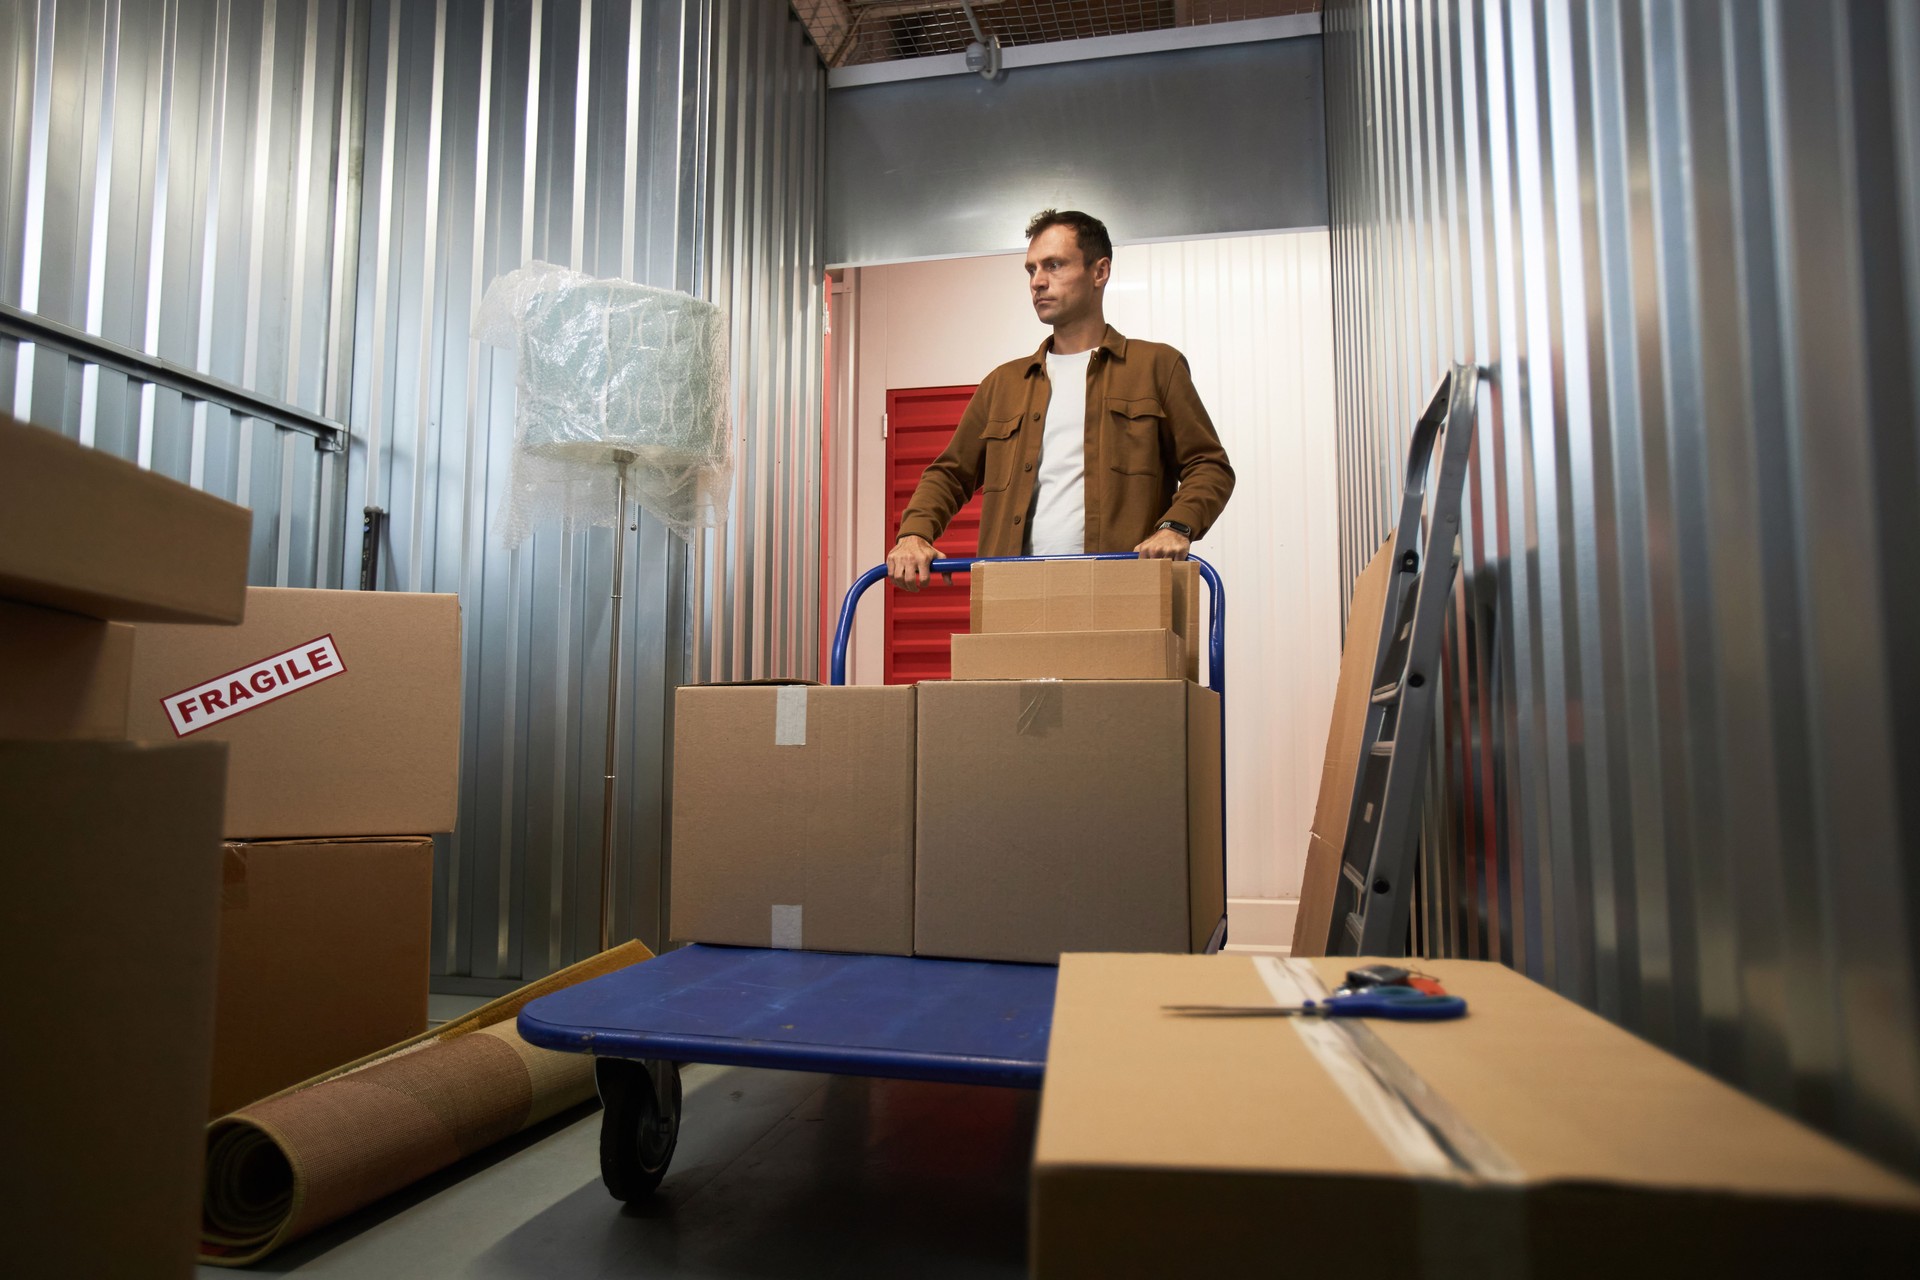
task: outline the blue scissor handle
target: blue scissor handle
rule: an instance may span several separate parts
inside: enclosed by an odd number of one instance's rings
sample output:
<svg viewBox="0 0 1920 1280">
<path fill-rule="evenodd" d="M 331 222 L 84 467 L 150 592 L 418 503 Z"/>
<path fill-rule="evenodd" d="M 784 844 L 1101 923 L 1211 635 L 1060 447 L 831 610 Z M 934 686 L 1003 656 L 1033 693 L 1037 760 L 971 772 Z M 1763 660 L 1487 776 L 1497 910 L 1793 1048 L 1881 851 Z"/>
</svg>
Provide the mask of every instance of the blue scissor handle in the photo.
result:
<svg viewBox="0 0 1920 1280">
<path fill-rule="evenodd" d="M 1322 1001 L 1309 1002 L 1309 1006 L 1329 1017 L 1360 1017 L 1414 1021 L 1435 1021 L 1461 1018 L 1467 1013 L 1467 1002 L 1458 996 L 1429 994 L 1408 986 L 1383 986 L 1350 993 L 1333 995 Z"/>
</svg>

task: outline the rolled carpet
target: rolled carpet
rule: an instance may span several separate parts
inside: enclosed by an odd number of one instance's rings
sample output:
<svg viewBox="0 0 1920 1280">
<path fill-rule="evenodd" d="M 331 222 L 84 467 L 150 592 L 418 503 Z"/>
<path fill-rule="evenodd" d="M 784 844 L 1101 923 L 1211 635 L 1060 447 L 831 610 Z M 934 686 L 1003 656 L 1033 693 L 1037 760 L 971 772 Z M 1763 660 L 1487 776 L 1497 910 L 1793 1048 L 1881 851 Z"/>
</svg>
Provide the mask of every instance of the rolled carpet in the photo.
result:
<svg viewBox="0 0 1920 1280">
<path fill-rule="evenodd" d="M 208 1124 L 201 1261 L 222 1266 L 250 1265 L 287 1243 L 593 1096 L 592 1059 L 533 1047 L 518 1037 L 514 1018 L 529 1000 L 650 958 L 647 948 L 633 941 L 565 969 L 427 1033 L 248 1105 Z"/>
</svg>

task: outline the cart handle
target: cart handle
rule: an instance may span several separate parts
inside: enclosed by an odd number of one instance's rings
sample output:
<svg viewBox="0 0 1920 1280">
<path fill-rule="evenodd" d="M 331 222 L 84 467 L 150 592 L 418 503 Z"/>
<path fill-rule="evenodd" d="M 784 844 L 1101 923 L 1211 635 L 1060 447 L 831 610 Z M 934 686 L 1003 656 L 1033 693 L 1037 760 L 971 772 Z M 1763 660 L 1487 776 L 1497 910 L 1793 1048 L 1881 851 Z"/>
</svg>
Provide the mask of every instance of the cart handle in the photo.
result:
<svg viewBox="0 0 1920 1280">
<path fill-rule="evenodd" d="M 1189 557 L 1197 566 L 1209 589 L 1209 661 L 1208 684 L 1215 693 L 1225 695 L 1224 667 L 1225 605 L 1222 584 L 1218 573 L 1204 558 Z M 886 565 L 880 564 L 865 572 L 850 587 L 843 601 L 831 649 L 830 683 L 837 686 L 846 684 L 846 655 L 856 608 L 861 597 L 870 587 L 888 577 Z M 1138 558 L 1131 552 L 1055 557 L 1002 557 L 938 558 L 931 563 L 931 572 L 942 574 L 966 573 L 977 563 L 1039 559 L 1094 560 L 1121 560 Z"/>
</svg>

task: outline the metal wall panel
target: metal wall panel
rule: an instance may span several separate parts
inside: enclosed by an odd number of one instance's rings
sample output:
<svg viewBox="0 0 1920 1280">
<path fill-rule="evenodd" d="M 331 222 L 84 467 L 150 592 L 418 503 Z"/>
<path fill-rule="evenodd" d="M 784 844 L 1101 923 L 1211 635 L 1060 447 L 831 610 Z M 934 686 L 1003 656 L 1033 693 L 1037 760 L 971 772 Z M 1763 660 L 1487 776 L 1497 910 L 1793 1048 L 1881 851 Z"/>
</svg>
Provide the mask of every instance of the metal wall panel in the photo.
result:
<svg viewBox="0 0 1920 1280">
<path fill-rule="evenodd" d="M 1913 5 L 1466 0 L 1329 3 L 1325 29 L 1339 393 L 1343 580 L 1350 582 L 1384 531 L 1417 399 L 1450 359 L 1473 360 L 1492 371 L 1479 425 L 1426 857 L 1418 940 L 1427 952 L 1502 959 L 1746 1088 L 1910 1170 L 1920 1170 L 1920 696 L 1909 657 L 1920 650 L 1920 610 L 1910 586 L 1920 540 L 1920 411 L 1913 380 L 1920 340 L 1920 15 Z"/>
<path fill-rule="evenodd" d="M 0 13 L 0 302 L 337 421 L 344 417 L 352 311 L 348 274 L 355 251 L 354 166 L 365 6 L 355 0 L 16 0 Z M 313 439 L 28 343 L 0 340 L 0 408 L 255 510 L 250 581 L 273 585 L 336 585 L 340 574 L 340 457 L 317 449 Z"/>
<path fill-rule="evenodd" d="M 439 848 L 435 909 L 435 972 L 484 980 L 534 978 L 592 951 L 597 943 L 611 531 L 542 529 L 511 551 L 496 532 L 514 433 L 514 360 L 469 338 L 471 312 L 490 281 L 534 258 L 696 293 L 732 311 L 738 477 L 731 524 L 689 545 L 643 514 L 624 560 L 616 933 L 659 944 L 664 920 L 666 775 L 672 687 L 684 680 L 812 671 L 817 649 L 821 153 L 824 71 L 787 9 L 741 0 L 376 1 L 371 7 L 349 510 L 373 504 L 390 512 L 380 585 L 462 595 L 466 678 L 460 829 Z"/>
<path fill-rule="evenodd" d="M 1051 206 L 1100 210 L 1117 241 L 1194 238 L 1327 225 L 1326 165 L 1319 37 L 1302 37 L 1013 69 L 996 83 L 965 75 L 838 89 L 828 95 L 828 254 L 834 264 L 868 264 L 1023 249 L 1018 233 L 1036 210 Z"/>
</svg>

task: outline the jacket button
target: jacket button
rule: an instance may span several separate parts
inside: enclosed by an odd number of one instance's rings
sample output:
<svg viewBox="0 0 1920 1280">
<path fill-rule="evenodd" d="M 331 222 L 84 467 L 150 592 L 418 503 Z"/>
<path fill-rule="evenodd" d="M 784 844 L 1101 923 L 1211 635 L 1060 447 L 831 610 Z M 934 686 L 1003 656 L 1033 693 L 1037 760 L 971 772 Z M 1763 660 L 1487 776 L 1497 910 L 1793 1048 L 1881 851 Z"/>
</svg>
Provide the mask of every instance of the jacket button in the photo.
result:
<svg viewBox="0 0 1920 1280">
<path fill-rule="evenodd" d="M 1013 523 L 1016 527 L 1022 523 L 1022 517 L 1016 515 L 1013 520 Z"/>
<path fill-rule="evenodd" d="M 1031 415 L 1031 419 L 1035 421 L 1040 420 L 1041 414 L 1036 411 Z"/>
<path fill-rule="evenodd" d="M 1027 463 L 1029 464 L 1025 464 L 1024 470 L 1027 472 L 1032 472 L 1034 468 L 1032 463 Z"/>
</svg>

